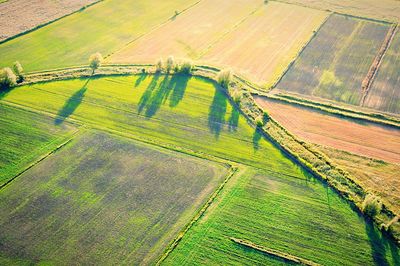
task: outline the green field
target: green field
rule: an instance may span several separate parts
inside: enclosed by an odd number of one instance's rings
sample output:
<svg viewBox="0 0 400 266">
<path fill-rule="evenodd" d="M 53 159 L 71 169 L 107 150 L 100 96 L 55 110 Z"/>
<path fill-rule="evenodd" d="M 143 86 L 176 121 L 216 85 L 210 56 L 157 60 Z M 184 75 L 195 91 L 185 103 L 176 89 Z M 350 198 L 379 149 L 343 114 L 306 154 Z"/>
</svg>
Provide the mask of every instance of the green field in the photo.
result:
<svg viewBox="0 0 400 266">
<path fill-rule="evenodd" d="M 71 80 L 42 83 L 15 88 L 3 97 L 0 101 L 52 113 L 58 116 L 53 121 L 55 125 L 63 125 L 73 118 L 88 127 L 113 131 L 133 138 L 149 140 L 160 144 L 220 157 L 258 168 L 236 176 L 211 207 L 212 211 L 191 229 L 166 262 L 174 264 L 198 264 L 206 262 L 224 264 L 276 263 L 275 259 L 237 246 L 228 239 L 234 237 L 245 239 L 261 245 L 319 262 L 333 265 L 347 260 L 352 264 L 369 263 L 386 260 L 391 264 L 398 256 L 398 250 L 369 225 L 346 203 L 288 158 L 250 126 L 242 115 L 232 106 L 219 86 L 207 79 L 180 75 L 135 75 Z M 25 189 L 18 193 L 0 194 L 3 202 L 19 202 L 11 196 L 31 195 L 35 187 L 42 194 L 44 185 L 34 184 L 50 184 L 45 188 L 58 194 L 59 185 L 55 186 L 58 180 L 63 180 L 69 176 L 78 182 L 79 191 L 85 191 L 89 183 L 95 182 L 101 172 L 125 176 L 121 171 L 128 171 L 143 164 L 143 160 L 136 166 L 121 159 L 123 152 L 109 153 L 113 146 L 107 141 L 96 142 L 88 138 L 85 145 L 69 145 L 50 157 L 18 179 L 5 189 L 10 190 L 18 186 Z M 31 254 L 41 254 L 55 260 L 65 252 L 65 256 L 78 256 L 84 260 L 90 257 L 80 253 L 78 232 L 69 233 L 71 240 L 65 242 L 68 247 L 67 251 L 52 251 L 60 236 L 56 235 L 47 240 L 47 231 L 40 231 L 34 236 L 41 239 L 39 247 L 24 247 L 28 258 L 32 260 Z M 110 231 L 102 224 L 95 230 L 83 229 L 79 232 L 87 236 L 94 248 L 102 250 L 106 247 L 98 233 Z M 52 229 L 53 209 L 44 222 L 31 221 L 37 230 Z M 85 206 L 87 212 L 95 211 L 101 201 L 91 194 L 78 195 L 73 200 L 86 199 L 95 203 L 94 207 Z M 40 181 L 30 178 L 43 165 L 47 176 L 41 176 Z M 72 215 L 67 219 L 78 228 L 83 223 L 77 215 Z M 24 258 L 10 246 L 7 257 Z M 40 197 L 33 196 L 24 203 L 28 206 L 36 204 Z M 8 215 L 0 226 L 9 226 L 12 220 Z M 113 209 L 127 207 L 123 203 L 116 201 Z M 18 243 L 17 248 L 22 245 L 22 239 L 13 239 L 8 243 Z M 114 195 L 118 198 L 124 196 L 123 187 Z M 103 258 L 104 254 L 100 252 L 90 259 Z M 39 224 L 48 222 L 50 227 L 39 228 Z M 13 204 L 6 213 L 10 214 L 17 207 Z M 170 187 L 171 192 L 187 186 Z M 115 254 L 105 252 L 111 261 Z M 79 181 L 81 176 L 94 181 Z M 147 210 L 153 212 L 154 206 L 148 205 Z M 195 174 L 192 166 L 185 170 Z M 66 210 L 62 208 L 55 213 L 59 215 Z M 126 262 L 132 262 L 132 258 L 128 256 Z M 118 161 L 109 160 L 115 155 Z M 21 218 L 21 225 L 28 222 Z M 63 186 L 59 195 L 64 195 Z M 122 234 L 131 231 L 124 229 Z M 112 249 L 118 249 L 113 243 Z M 111 212 L 115 215 L 121 212 Z"/>
<path fill-rule="evenodd" d="M 36 113 L 5 105 L 0 103 L 0 168 L 0 186 L 6 182 L 42 156 L 51 151 L 68 139 L 77 129 L 69 123 L 65 123 L 62 125 L 54 125 L 54 119 L 44 115 L 40 115 Z"/>
<path fill-rule="evenodd" d="M 284 169 L 290 175 L 299 171 L 295 164 L 287 160 L 274 160 L 274 158 L 281 156 L 281 152 L 274 147 L 271 143 L 263 139 L 259 133 L 254 130 L 231 104 L 215 83 L 202 78 L 179 75 L 170 76 L 160 75 L 140 75 L 106 78 L 97 78 L 89 80 L 79 79 L 36 84 L 15 88 L 1 100 L 14 103 L 59 115 L 54 123 L 62 123 L 65 117 L 70 117 L 99 128 L 115 130 L 159 142 L 184 147 L 196 151 L 267 169 Z"/>
<path fill-rule="evenodd" d="M 121 138 L 101 133 L 89 133 L 77 138 L 60 151 L 50 156 L 15 180 L 0 193 L 0 208 L 2 212 L 0 219 L 0 264 L 4 265 L 24 261 L 28 263 L 45 263 L 57 265 L 88 264 L 104 265 L 119 264 L 152 264 L 161 254 L 168 244 L 204 203 L 227 174 L 227 167 L 212 162 L 164 150 L 159 150 Z"/>
<path fill-rule="evenodd" d="M 231 181 L 218 201 L 218 206 L 207 211 L 205 215 L 184 237 L 178 246 L 165 261 L 164 265 L 225 265 L 228 261 L 230 265 L 281 265 L 283 261 L 251 249 L 242 247 L 230 240 L 231 237 L 247 240 L 260 245 L 303 258 L 325 265 L 400 265 L 400 254 L 398 248 L 383 238 L 377 230 L 354 212 L 347 203 L 331 190 L 312 178 L 305 176 L 294 178 L 279 174 L 272 174 L 253 169 L 247 169 L 244 173 Z"/>
<path fill-rule="evenodd" d="M 330 16 L 327 21 L 318 32 L 315 37 L 302 52 L 300 56 L 290 68 L 281 81 L 277 84 L 277 88 L 282 90 L 299 94 L 306 96 L 312 96 L 355 105 L 359 105 L 362 95 L 361 85 L 368 72 L 371 65 L 381 46 L 389 28 L 389 24 L 379 23 L 335 14 Z"/>
<path fill-rule="evenodd" d="M 386 52 L 377 74 L 364 102 L 364 106 L 382 111 L 400 114 L 400 77 L 399 73 L 400 65 L 400 33 L 398 29 L 390 46 Z"/>
<path fill-rule="evenodd" d="M 100 52 L 105 56 L 123 47 L 129 42 L 163 23 L 172 17 L 176 11 L 181 11 L 195 3 L 197 0 L 176 0 L 172 1 L 154 0 L 107 0 L 81 11 L 28 34 L 4 43 L 0 45 L 0 67 L 12 65 L 16 60 L 20 61 L 26 71 L 42 70 L 82 64 L 86 64 L 91 53 Z"/>
</svg>

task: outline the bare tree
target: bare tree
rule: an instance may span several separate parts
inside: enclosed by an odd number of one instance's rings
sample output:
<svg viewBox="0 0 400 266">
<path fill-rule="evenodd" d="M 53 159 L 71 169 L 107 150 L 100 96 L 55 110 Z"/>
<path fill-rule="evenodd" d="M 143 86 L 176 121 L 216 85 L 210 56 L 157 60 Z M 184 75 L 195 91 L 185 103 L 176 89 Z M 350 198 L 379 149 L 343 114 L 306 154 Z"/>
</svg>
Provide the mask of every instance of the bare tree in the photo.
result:
<svg viewBox="0 0 400 266">
<path fill-rule="evenodd" d="M 92 70 L 93 70 L 92 74 L 94 73 L 96 69 L 97 69 L 102 65 L 103 59 L 102 55 L 98 52 L 93 54 L 92 54 L 89 59 L 89 65 Z"/>
</svg>

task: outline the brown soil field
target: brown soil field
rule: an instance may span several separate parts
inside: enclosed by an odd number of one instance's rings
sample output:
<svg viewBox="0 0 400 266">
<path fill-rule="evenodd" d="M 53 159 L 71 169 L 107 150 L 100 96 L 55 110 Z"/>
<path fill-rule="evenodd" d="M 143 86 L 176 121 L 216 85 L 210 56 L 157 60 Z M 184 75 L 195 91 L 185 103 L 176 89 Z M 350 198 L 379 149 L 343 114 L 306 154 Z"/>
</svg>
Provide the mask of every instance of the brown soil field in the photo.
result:
<svg viewBox="0 0 400 266">
<path fill-rule="evenodd" d="M 400 163 L 400 130 L 386 127 L 367 122 L 362 122 L 350 119 L 345 119 L 341 118 L 304 107 L 297 106 L 268 99 L 264 97 L 255 97 L 256 102 L 264 109 L 268 110 L 269 114 L 291 132 L 303 140 L 322 145 L 346 151 L 368 157 L 395 163 Z"/>
<path fill-rule="evenodd" d="M 311 37 L 314 31 L 322 24 L 328 13 L 322 11 L 274 2 L 271 2 L 261 8 L 242 23 L 232 32 L 226 36 L 206 53 L 201 59 L 206 63 L 211 63 L 223 67 L 230 67 L 249 78 L 254 82 L 266 82 L 267 87 L 272 86 L 288 66 L 296 57 L 301 49 Z"/>
<path fill-rule="evenodd" d="M 0 41 L 7 39 L 20 33 L 24 32 L 51 21 L 73 12 L 87 5 L 99 1 L 97 0 L 74 0 L 70 1 L 66 0 L 10 0 L 1 4 L 0 13 Z"/>
<path fill-rule="evenodd" d="M 385 204 L 389 204 L 393 206 L 393 210 L 398 214 L 400 214 L 400 181 L 398 177 L 400 170 L 400 165 L 398 164 L 388 163 L 380 160 L 376 160 L 360 156 L 346 152 L 323 146 L 318 146 L 319 149 L 344 170 L 348 172 L 360 182 L 362 186 L 371 190 L 385 200 Z"/>
<path fill-rule="evenodd" d="M 280 2 L 291 3 L 319 9 L 328 10 L 352 15 L 359 16 L 384 20 L 396 21 L 400 21 L 400 1 L 396 0 L 339 0 L 341 1 L 333 0 L 277 0 Z"/>
<path fill-rule="evenodd" d="M 212 0 L 205 0 L 183 13 L 178 15 L 169 22 L 128 45 L 124 48 L 112 55 L 109 60 L 116 63 L 140 62 L 145 63 L 152 63 L 161 57 L 166 57 L 171 56 L 196 59 L 213 43 L 218 41 L 222 36 L 232 30 L 237 23 L 248 16 L 263 4 L 262 1 L 254 0 L 238 0 L 233 2 L 229 0 L 223 0 L 216 2 Z"/>
</svg>

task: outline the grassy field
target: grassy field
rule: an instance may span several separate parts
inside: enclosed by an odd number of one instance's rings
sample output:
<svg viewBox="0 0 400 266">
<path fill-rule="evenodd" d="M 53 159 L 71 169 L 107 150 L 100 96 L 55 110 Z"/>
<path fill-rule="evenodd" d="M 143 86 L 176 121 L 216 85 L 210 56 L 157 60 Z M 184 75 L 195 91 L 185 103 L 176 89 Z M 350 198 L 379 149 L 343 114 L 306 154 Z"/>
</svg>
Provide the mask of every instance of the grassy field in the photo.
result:
<svg viewBox="0 0 400 266">
<path fill-rule="evenodd" d="M 200 152 L 263 168 L 274 169 L 286 169 L 288 175 L 298 171 L 298 167 L 293 163 L 287 160 L 274 160 L 274 158 L 281 155 L 280 151 L 262 137 L 228 101 L 223 91 L 213 82 L 202 78 L 179 75 L 139 75 L 121 77 L 99 78 L 88 80 L 81 79 L 35 84 L 16 88 L 0 100 L 60 115 L 54 122 L 61 125 L 67 117 L 76 119 L 86 124 L 100 128 L 116 130 L 148 139 L 163 143 L 185 147 Z"/>
<path fill-rule="evenodd" d="M 76 131 L 76 127 L 68 123 L 61 125 L 54 125 L 54 120 L 44 115 L 40 115 L 32 112 L 22 110 L 18 108 L 8 106 L 0 103 L 0 168 L 0 186 L 1 186 L 40 157 L 53 150 L 65 141 Z"/>
<path fill-rule="evenodd" d="M 318 1 L 312 0 L 277 0 L 280 2 L 291 3 L 304 6 L 325 10 L 329 10 L 342 13 L 365 17 L 378 19 L 379 20 L 400 21 L 400 2 L 397 0 L 382 0 L 378 1 L 374 0 L 343 0 L 339 1 L 333 0 L 322 0 Z"/>
<path fill-rule="evenodd" d="M 212 47 L 201 59 L 202 62 L 215 64 L 221 67 L 228 67 L 233 68 L 235 72 L 243 74 L 252 81 L 262 84 L 268 87 L 273 84 L 297 55 L 303 46 L 311 37 L 313 33 L 321 24 L 328 14 L 327 12 L 273 2 L 269 2 L 268 4 L 264 5 L 242 23 L 233 31 Z"/>
<path fill-rule="evenodd" d="M 9 41 L 0 45 L 0 67 L 9 66 L 18 59 L 27 71 L 42 70 L 81 64 L 87 64 L 89 55 L 95 52 L 101 52 L 104 56 L 119 49 L 128 43 L 173 17 L 175 11 L 181 11 L 195 3 L 197 0 L 179 0 L 173 1 L 151 0 L 109 0 L 97 4 L 81 12 L 77 13 L 31 33 Z"/>
<path fill-rule="evenodd" d="M 388 24 L 377 23 L 366 20 L 357 19 L 339 15 L 331 15 L 328 20 L 289 70 L 278 84 L 277 88 L 287 91 L 297 93 L 306 96 L 317 97 L 355 105 L 359 105 L 362 96 L 361 83 L 366 76 L 371 65 L 382 44 L 388 30 Z"/>
<path fill-rule="evenodd" d="M 263 5 L 262 1 L 256 0 L 239 0 L 233 2 L 229 0 L 223 0 L 216 2 L 212 0 L 203 0 L 197 5 L 183 14 L 178 16 L 172 21 L 127 46 L 112 56 L 108 61 L 120 63 L 138 62 L 145 63 L 153 63 L 161 57 L 167 58 L 170 54 L 176 57 L 196 59 L 200 57 L 213 43 L 217 42 L 226 34 L 233 30 L 235 25 L 247 17 L 258 8 Z"/>
<path fill-rule="evenodd" d="M 400 65 L 400 33 L 398 29 L 392 42 L 384 57 L 374 82 L 367 95 L 364 106 L 378 110 L 396 114 L 400 114 L 400 77 L 399 73 Z"/>
<path fill-rule="evenodd" d="M 165 261 L 164 265 L 224 265 L 228 260 L 230 265 L 279 265 L 284 263 L 278 259 L 238 245 L 231 241 L 230 237 L 243 239 L 265 247 L 270 248 L 316 262 L 325 265 L 396 265 L 400 262 L 399 249 L 381 237 L 380 233 L 354 212 L 349 206 L 333 192 L 316 181 L 305 176 L 298 178 L 287 177 L 279 174 L 270 174 L 254 169 L 249 169 L 233 180 L 218 200 L 218 206 L 208 210 L 205 215 L 184 237 L 181 242 Z"/>
<path fill-rule="evenodd" d="M 0 262 L 3 265 L 23 260 L 32 263 L 67 264 L 94 264 L 98 265 L 125 264 L 151 264 L 159 257 L 167 245 L 190 219 L 224 178 L 227 172 L 227 168 L 216 163 L 180 154 L 159 150 L 121 138 L 115 137 L 102 133 L 89 133 L 79 137 L 60 151 L 50 156 L 17 179 L 0 192 L 0 206 L 2 213 L 0 220 L 1 231 Z"/>
<path fill-rule="evenodd" d="M 390 163 L 380 160 L 376 160 L 360 156 L 343 151 L 322 146 L 318 148 L 324 152 L 332 161 L 351 174 L 364 186 L 375 192 L 378 195 L 385 200 L 387 204 L 393 206 L 393 210 L 400 215 L 400 181 L 397 174 L 400 172 L 400 164 Z"/>
<path fill-rule="evenodd" d="M 257 103 L 263 108 L 267 110 L 270 115 L 291 132 L 302 139 L 311 142 L 362 155 L 395 163 L 400 163 L 400 130 L 394 128 L 382 126 L 368 122 L 342 118 L 307 108 L 267 99 L 264 97 L 255 97 Z"/>
</svg>

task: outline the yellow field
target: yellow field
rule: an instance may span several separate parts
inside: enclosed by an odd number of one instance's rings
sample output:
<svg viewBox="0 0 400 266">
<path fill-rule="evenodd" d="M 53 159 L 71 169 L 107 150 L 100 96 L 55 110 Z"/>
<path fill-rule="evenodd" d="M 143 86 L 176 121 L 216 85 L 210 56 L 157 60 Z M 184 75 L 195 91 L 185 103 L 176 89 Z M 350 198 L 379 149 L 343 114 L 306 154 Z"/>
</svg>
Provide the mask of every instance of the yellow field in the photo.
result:
<svg viewBox="0 0 400 266">
<path fill-rule="evenodd" d="M 113 54 L 107 61 L 115 63 L 152 63 L 161 57 L 165 58 L 172 55 L 178 58 L 189 58 L 197 62 L 220 67 L 230 67 L 236 72 L 245 76 L 255 82 L 270 85 L 274 82 L 298 53 L 303 45 L 310 39 L 313 33 L 321 24 L 329 13 L 297 6 L 273 2 L 264 5 L 262 1 L 254 0 L 242 0 L 236 1 L 224 0 L 216 2 L 211 0 L 205 0 L 186 12 L 178 16 L 173 20 Z"/>
<path fill-rule="evenodd" d="M 108 60 L 116 63 L 126 63 L 130 62 L 141 63 L 152 63 L 160 57 L 166 57 L 170 55 L 177 57 L 196 59 L 214 42 L 218 41 L 222 36 L 231 30 L 238 22 L 263 5 L 263 2 L 258 0 L 235 0 L 237 1 L 225 0 L 216 1 L 212 0 L 204 0 L 186 12 L 178 15 L 168 23 L 162 26 L 113 54 Z"/>
<path fill-rule="evenodd" d="M 275 2 L 271 2 L 261 8 L 210 50 L 202 59 L 202 61 L 225 67 L 232 67 L 236 72 L 241 73 L 251 80 L 258 83 L 265 82 L 267 87 L 273 84 L 299 52 L 304 44 L 311 38 L 313 31 L 317 29 L 328 15 L 327 12 L 305 8 L 299 6 L 282 4 Z"/>
</svg>

